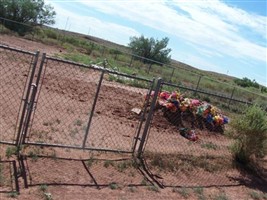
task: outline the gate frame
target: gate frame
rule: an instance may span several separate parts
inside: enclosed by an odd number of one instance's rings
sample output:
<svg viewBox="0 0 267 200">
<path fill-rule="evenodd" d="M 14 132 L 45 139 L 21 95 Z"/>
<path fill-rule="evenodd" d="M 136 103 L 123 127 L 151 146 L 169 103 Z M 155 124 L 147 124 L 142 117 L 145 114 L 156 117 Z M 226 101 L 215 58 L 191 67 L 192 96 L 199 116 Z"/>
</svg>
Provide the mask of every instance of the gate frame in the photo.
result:
<svg viewBox="0 0 267 200">
<path fill-rule="evenodd" d="M 24 125 L 19 139 L 18 146 L 25 144 L 30 145 L 52 147 L 66 148 L 86 150 L 111 152 L 122 153 L 129 153 L 134 154 L 137 146 L 138 140 L 142 141 L 140 134 L 145 117 L 146 111 L 149 106 L 149 99 L 146 100 L 142 109 L 144 110 L 138 121 L 137 129 L 132 139 L 132 143 L 128 150 L 120 150 L 104 148 L 100 148 L 86 147 L 85 144 L 88 139 L 88 136 L 90 132 L 90 127 L 94 112 L 98 99 L 105 73 L 113 74 L 130 78 L 137 80 L 145 81 L 149 84 L 150 83 L 149 87 L 146 88 L 148 94 L 150 95 L 152 91 L 155 80 L 154 78 L 151 80 L 121 73 L 106 68 L 107 62 L 105 59 L 103 62 L 104 67 L 97 68 L 93 66 L 78 63 L 61 59 L 50 57 L 43 53 L 39 70 L 37 75 L 37 79 L 35 83 L 32 82 L 29 86 L 31 93 L 30 99 L 28 103 L 28 108 L 26 113 Z M 76 67 L 83 67 L 91 69 L 97 70 L 101 73 L 96 90 L 94 97 L 94 99 L 87 123 L 87 127 L 83 138 L 81 146 L 68 145 L 31 142 L 27 141 L 26 139 L 30 133 L 28 130 L 30 130 L 34 120 L 35 113 L 35 109 L 38 105 L 38 101 L 39 95 L 42 89 L 42 83 L 40 83 L 41 76 L 44 79 L 46 68 L 48 66 L 44 66 L 48 60 L 56 61 L 72 65 Z"/>
</svg>

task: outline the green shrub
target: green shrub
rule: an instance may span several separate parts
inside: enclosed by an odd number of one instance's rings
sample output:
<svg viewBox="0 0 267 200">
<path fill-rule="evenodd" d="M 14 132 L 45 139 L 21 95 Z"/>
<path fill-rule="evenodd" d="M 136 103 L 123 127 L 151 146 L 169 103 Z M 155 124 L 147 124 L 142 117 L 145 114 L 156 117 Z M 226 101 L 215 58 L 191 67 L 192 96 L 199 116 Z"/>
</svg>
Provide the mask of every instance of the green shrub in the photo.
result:
<svg viewBox="0 0 267 200">
<path fill-rule="evenodd" d="M 229 135 L 236 140 L 232 147 L 233 155 L 234 153 L 235 160 L 243 164 L 247 164 L 251 163 L 253 155 L 256 158 L 260 158 L 264 157 L 267 153 L 267 119 L 266 114 L 260 107 L 256 106 L 252 106 L 247 109 L 244 115 L 240 116 L 240 117 L 233 120 L 231 124 L 233 128 L 233 130 Z"/>
</svg>

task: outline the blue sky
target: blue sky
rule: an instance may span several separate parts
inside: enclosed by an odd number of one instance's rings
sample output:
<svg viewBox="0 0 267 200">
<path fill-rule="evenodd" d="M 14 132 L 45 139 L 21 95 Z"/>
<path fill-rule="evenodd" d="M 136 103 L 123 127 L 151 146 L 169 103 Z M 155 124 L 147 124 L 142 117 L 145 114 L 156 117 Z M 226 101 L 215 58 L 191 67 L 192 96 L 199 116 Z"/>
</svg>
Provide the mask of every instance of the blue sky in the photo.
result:
<svg viewBox="0 0 267 200">
<path fill-rule="evenodd" d="M 146 37 L 152 37 L 159 39 L 166 37 L 170 38 L 168 47 L 172 49 L 171 54 L 172 58 L 186 63 L 200 69 L 226 74 L 240 78 L 247 77 L 263 85 L 267 86 L 267 28 L 266 0 L 244 0 L 240 1 L 220 0 L 212 0 L 208 1 L 202 0 L 179 0 L 111 0 L 60 0 L 45 0 L 45 2 L 51 4 L 57 13 L 55 27 L 59 28 L 91 35 L 105 39 L 123 45 L 128 45 L 130 37 L 143 35 Z"/>
</svg>

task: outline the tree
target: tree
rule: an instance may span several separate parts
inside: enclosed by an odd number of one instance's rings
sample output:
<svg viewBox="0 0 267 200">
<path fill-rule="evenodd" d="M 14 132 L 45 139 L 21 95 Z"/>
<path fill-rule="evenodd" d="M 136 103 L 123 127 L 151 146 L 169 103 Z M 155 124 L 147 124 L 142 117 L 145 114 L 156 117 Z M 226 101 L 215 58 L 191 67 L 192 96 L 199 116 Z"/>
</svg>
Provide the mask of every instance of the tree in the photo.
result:
<svg viewBox="0 0 267 200">
<path fill-rule="evenodd" d="M 23 34 L 28 31 L 32 30 L 32 26 L 47 24 L 47 25 L 56 23 L 55 22 L 54 18 L 56 14 L 56 13 L 53 9 L 53 7 L 49 5 L 45 5 L 44 0 L 1 0 L 0 3 L 0 17 L 8 19 L 13 21 L 6 20 L 4 23 L 6 27 L 19 33 L 19 34 Z M 13 22 L 12 21 L 20 22 L 20 25 L 19 23 L 15 23 Z M 23 24 L 27 24 L 31 26 L 26 26 Z"/>
<path fill-rule="evenodd" d="M 242 87 L 253 87 L 259 89 L 260 85 L 255 81 L 255 78 L 252 82 L 249 78 L 245 77 L 242 79 L 238 79 L 238 78 L 233 81 L 238 85 Z"/>
<path fill-rule="evenodd" d="M 144 57 L 150 59 L 150 60 L 148 60 L 144 59 L 143 62 L 148 63 L 153 63 L 153 61 L 150 61 L 152 60 L 163 63 L 169 63 L 171 58 L 172 57 L 168 54 L 171 52 L 171 49 L 167 47 L 169 40 L 170 39 L 166 37 L 161 40 L 156 40 L 153 38 L 145 38 L 143 35 L 139 37 L 131 37 L 130 40 L 129 46 L 133 53 L 139 56 Z"/>
</svg>

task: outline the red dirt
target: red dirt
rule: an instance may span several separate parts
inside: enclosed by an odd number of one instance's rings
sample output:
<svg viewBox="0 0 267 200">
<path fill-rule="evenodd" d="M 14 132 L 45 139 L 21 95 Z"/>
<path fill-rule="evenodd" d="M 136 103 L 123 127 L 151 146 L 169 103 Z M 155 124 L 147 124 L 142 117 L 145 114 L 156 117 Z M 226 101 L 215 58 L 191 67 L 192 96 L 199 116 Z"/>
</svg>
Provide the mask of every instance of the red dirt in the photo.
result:
<svg viewBox="0 0 267 200">
<path fill-rule="evenodd" d="M 28 158 L 27 163 L 30 188 L 24 188 L 20 177 L 21 194 L 16 199 L 45 199 L 44 193 L 50 193 L 53 199 L 193 199 L 200 199 L 196 191 L 188 188 L 189 197 L 182 196 L 184 189 L 179 192 L 169 187 L 157 190 L 144 180 L 145 176 L 137 169 L 132 166 L 124 166 L 130 159 L 129 155 L 114 154 L 56 148 L 28 148 L 24 153 L 51 156 L 50 158 Z M 33 142 L 44 142 L 52 144 L 80 145 L 84 134 L 84 126 L 87 122 L 100 73 L 92 70 L 78 71 L 70 66 L 64 66 L 64 70 L 56 70 L 48 64 L 37 106 L 34 121 L 28 141 Z M 94 147 L 124 150 L 130 150 L 138 123 L 138 117 L 130 111 L 133 107 L 142 107 L 145 90 L 123 85 L 105 80 L 100 92 L 99 103 L 96 107 L 96 114 L 93 119 L 89 137 L 85 144 L 89 147 Z M 230 157 L 227 147 L 230 141 L 220 134 L 212 134 L 206 131 L 198 131 L 201 141 L 194 143 L 190 143 L 184 138 L 180 136 L 177 128 L 173 126 L 163 117 L 161 112 L 157 111 L 151 128 L 146 150 L 150 152 L 168 154 L 183 154 L 188 150 L 194 156 L 204 155 Z M 212 175 L 201 168 L 191 174 L 180 173 L 175 175 L 169 172 L 161 172 L 155 167 L 151 167 L 152 172 L 162 176 L 165 180 L 157 179 L 167 184 L 209 185 L 212 187 L 205 187 L 203 195 L 208 199 L 214 199 L 220 195 L 224 195 L 231 199 L 251 199 L 251 192 L 256 192 L 262 195 L 265 190 L 260 186 L 250 181 L 255 179 L 247 179 L 235 169 Z M 12 36 L 0 35 L 0 44 L 31 51 L 39 50 L 51 55 L 65 51 L 58 47 L 43 44 Z M 27 76 L 27 68 L 21 67 L 21 71 L 12 71 L 9 83 L 1 82 L 2 91 L 7 95 L 13 86 L 23 85 L 23 77 Z M 2 129 L 7 131 L 3 135 L 7 140 L 13 137 L 14 129 L 14 122 L 17 110 L 16 108 L 11 112 L 4 112 Z M 21 100 L 13 99 L 14 95 L 1 100 L 2 108 L 10 108 L 10 104 L 17 108 Z M 210 142 L 219 147 L 216 151 L 201 146 Z M 6 146 L 1 144 L 1 158 L 5 158 Z M 246 186 L 238 185 L 239 181 L 234 179 L 248 180 Z M 10 199 L 8 194 L 0 193 L 1 199 Z M 41 191 L 40 185 L 48 185 L 47 191 Z M 54 157 L 73 158 L 78 160 L 55 159 Z M 17 87 L 15 94 L 23 92 L 23 88 Z M 115 181 L 117 188 L 111 189 Z M 119 159 L 128 159 L 128 161 L 116 160 Z M 82 159 L 90 160 L 82 162 Z M 225 184 L 227 187 L 219 187 Z M 214 186 L 217 182 L 219 186 Z"/>
</svg>

